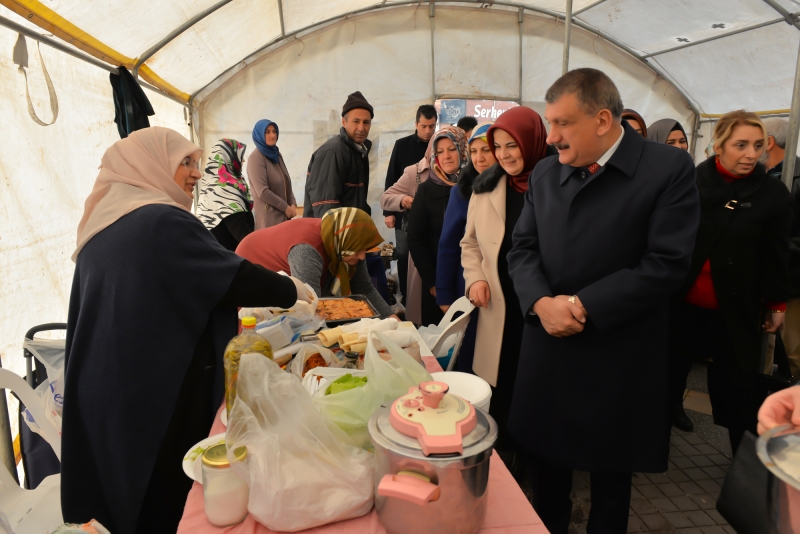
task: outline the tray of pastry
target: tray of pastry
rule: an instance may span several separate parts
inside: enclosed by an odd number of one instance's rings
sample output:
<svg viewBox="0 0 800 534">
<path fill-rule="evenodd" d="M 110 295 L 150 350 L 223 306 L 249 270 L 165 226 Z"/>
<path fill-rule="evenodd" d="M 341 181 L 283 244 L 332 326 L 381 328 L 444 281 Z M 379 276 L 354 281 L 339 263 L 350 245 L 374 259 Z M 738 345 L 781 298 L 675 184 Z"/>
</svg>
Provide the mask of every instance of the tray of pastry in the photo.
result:
<svg viewBox="0 0 800 534">
<path fill-rule="evenodd" d="M 328 328 L 333 328 L 339 325 L 345 324 L 357 321 L 364 318 L 379 318 L 379 313 L 364 295 L 350 295 L 345 297 L 328 297 L 320 298 L 316 312 L 316 314 L 326 320 Z"/>
</svg>

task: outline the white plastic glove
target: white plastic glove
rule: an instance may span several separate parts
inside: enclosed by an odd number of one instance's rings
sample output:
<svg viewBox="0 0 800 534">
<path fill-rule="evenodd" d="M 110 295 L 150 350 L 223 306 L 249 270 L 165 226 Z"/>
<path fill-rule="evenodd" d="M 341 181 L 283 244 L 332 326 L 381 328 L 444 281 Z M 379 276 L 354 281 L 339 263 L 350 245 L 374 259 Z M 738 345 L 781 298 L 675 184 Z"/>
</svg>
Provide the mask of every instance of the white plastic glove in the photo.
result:
<svg viewBox="0 0 800 534">
<path fill-rule="evenodd" d="M 297 301 L 312 303 L 313 299 L 313 295 L 309 292 L 304 283 L 300 280 L 294 277 L 288 277 L 292 280 L 295 285 L 297 293 Z"/>
</svg>

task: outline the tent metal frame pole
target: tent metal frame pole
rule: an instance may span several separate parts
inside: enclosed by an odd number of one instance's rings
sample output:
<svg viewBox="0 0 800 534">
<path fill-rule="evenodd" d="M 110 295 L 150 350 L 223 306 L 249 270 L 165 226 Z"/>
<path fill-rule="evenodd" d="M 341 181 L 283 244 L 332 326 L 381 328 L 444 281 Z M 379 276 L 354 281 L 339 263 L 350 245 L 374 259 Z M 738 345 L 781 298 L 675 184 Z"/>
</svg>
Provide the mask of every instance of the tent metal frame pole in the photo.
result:
<svg viewBox="0 0 800 534">
<path fill-rule="evenodd" d="M 277 0 L 277 4 L 279 16 L 281 33 L 281 37 L 285 35 L 285 27 L 282 0 Z"/>
<path fill-rule="evenodd" d="M 700 131 L 700 116 L 697 114 L 695 114 L 694 126 L 691 141 L 690 154 L 693 160 L 694 160 L 697 144 L 698 138 Z"/>
<path fill-rule="evenodd" d="M 571 35 L 572 20 L 573 20 L 572 12 L 573 0 L 566 0 L 566 12 L 564 17 L 565 25 L 565 32 L 562 65 L 562 76 L 568 72 L 569 68 L 569 59 Z"/>
<path fill-rule="evenodd" d="M 288 41 L 303 33 L 314 31 L 318 28 L 361 14 L 381 10 L 387 10 L 420 5 L 420 0 L 404 0 L 388 6 L 375 5 L 332 17 L 292 32 L 281 38 L 276 39 L 266 44 L 221 73 L 208 83 L 193 93 L 189 102 L 193 102 L 196 96 L 241 64 L 256 56 L 266 49 L 284 41 Z M 690 96 L 664 73 L 660 68 L 623 43 L 611 36 L 578 19 L 573 18 L 572 22 L 583 30 L 604 40 L 620 49 L 642 64 L 670 86 L 685 100 L 688 106 L 696 115 L 701 115 L 699 110 Z M 522 7 L 525 11 L 563 20 L 565 18 L 565 14 L 542 8 L 511 2 L 495 1 L 492 5 L 517 8 Z M 464 4 L 475 4 L 479 6 L 485 5 L 485 0 L 436 0 L 441 4 L 447 3 Z"/>
<path fill-rule="evenodd" d="M 523 45 L 524 23 L 524 10 L 521 6 L 518 10 L 519 47 L 519 92 L 518 96 L 520 105 L 522 104 L 523 96 Z"/>
<path fill-rule="evenodd" d="M 435 0 L 429 0 L 429 10 L 430 32 L 431 58 L 431 73 L 432 103 L 435 103 L 436 97 L 435 57 Z"/>
<path fill-rule="evenodd" d="M 0 25 L 12 30 L 78 59 L 114 74 L 118 74 L 118 70 L 115 66 L 108 64 L 78 50 L 66 44 L 61 41 L 38 33 L 30 29 L 4 17 L 0 16 Z M 187 103 L 147 83 L 137 79 L 137 83 L 141 86 L 182 105 L 188 107 Z"/>
<path fill-rule="evenodd" d="M 795 28 L 800 29 L 800 23 L 795 15 L 788 11 L 775 0 L 762 0 L 780 14 L 785 20 L 789 24 L 794 26 Z"/>
<path fill-rule="evenodd" d="M 742 33 L 761 28 L 785 21 L 785 18 L 779 18 L 772 20 L 746 27 L 733 31 L 682 45 L 658 51 L 640 56 L 645 59 L 672 52 L 717 40 Z"/>
<path fill-rule="evenodd" d="M 798 139 L 800 138 L 800 49 L 798 49 L 798 54 L 795 75 L 791 108 L 789 123 L 789 129 L 786 143 L 784 159 L 781 179 L 791 192 L 797 154 Z"/>
<path fill-rule="evenodd" d="M 573 18 L 574 17 L 579 15 L 605 2 L 607 0 L 599 0 L 572 13 Z"/>
<path fill-rule="evenodd" d="M 134 77 L 138 78 L 138 72 L 142 64 L 143 64 L 160 50 L 166 46 L 172 41 L 180 35 L 200 21 L 231 2 L 233 0 L 222 0 L 197 14 L 179 26 L 145 52 L 138 57 L 134 66 L 131 72 Z M 282 25 L 282 17 L 281 19 L 281 27 Z"/>
</svg>

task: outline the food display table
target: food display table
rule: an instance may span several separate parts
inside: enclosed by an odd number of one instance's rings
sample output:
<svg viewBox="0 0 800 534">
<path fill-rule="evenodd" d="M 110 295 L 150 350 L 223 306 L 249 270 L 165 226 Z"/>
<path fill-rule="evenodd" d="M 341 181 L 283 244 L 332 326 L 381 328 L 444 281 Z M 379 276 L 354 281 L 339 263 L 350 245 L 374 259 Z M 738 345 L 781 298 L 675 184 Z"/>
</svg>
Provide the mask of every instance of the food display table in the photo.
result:
<svg viewBox="0 0 800 534">
<path fill-rule="evenodd" d="M 490 461 L 487 510 L 484 524 L 481 533 L 528 534 L 548 534 L 547 530 L 506 467 L 495 452 Z M 248 516 L 243 523 L 232 527 L 222 528 L 215 527 L 208 522 L 204 510 L 202 485 L 195 482 L 189 494 L 178 530 L 179 534 L 196 534 L 224 532 L 230 534 L 269 534 L 275 532 L 255 521 L 252 516 Z M 314 528 L 302 531 L 311 534 L 387 534 L 380 523 L 376 512 L 373 508 L 372 512 L 361 517 Z M 211 436 L 225 431 L 220 418 L 224 405 L 218 413 L 210 432 Z M 434 357 L 423 357 L 429 372 L 442 371 Z"/>
</svg>

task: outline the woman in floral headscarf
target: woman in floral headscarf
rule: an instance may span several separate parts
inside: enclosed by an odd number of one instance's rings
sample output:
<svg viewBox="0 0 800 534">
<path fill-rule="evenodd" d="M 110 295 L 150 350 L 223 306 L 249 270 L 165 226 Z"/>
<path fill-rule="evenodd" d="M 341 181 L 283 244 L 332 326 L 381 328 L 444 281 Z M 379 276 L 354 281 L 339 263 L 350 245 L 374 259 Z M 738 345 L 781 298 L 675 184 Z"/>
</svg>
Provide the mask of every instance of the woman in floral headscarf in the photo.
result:
<svg viewBox="0 0 800 534">
<path fill-rule="evenodd" d="M 219 243 L 229 250 L 234 251 L 242 239 L 254 230 L 254 220 L 252 212 L 252 203 L 248 187 L 242 173 L 246 145 L 232 139 L 222 139 L 214 145 L 206 166 L 204 175 L 200 182 L 197 216 L 206 228 L 210 230 Z"/>
<path fill-rule="evenodd" d="M 409 252 L 422 281 L 421 298 L 421 321 L 423 325 L 436 324 L 443 318 L 443 312 L 436 303 L 436 271 L 438 248 L 443 225 L 445 212 L 450 198 L 451 189 L 457 182 L 462 169 L 470 162 L 469 158 L 465 132 L 459 128 L 447 126 L 436 133 L 431 140 L 430 166 L 429 179 L 419 185 L 409 216 L 408 229 Z"/>
</svg>

